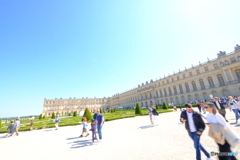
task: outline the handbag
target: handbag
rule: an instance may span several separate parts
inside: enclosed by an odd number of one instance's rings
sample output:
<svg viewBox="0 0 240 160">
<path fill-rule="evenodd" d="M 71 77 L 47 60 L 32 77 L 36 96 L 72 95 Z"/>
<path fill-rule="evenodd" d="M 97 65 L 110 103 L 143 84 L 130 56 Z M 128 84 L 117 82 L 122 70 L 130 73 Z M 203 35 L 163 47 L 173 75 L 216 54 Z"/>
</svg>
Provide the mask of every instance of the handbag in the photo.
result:
<svg viewBox="0 0 240 160">
<path fill-rule="evenodd" d="M 212 124 L 209 126 L 209 130 L 208 135 L 216 141 L 214 142 L 218 142 L 216 143 L 223 145 L 225 143 L 225 139 L 223 131 L 222 132 L 223 126 L 220 124 Z"/>
</svg>

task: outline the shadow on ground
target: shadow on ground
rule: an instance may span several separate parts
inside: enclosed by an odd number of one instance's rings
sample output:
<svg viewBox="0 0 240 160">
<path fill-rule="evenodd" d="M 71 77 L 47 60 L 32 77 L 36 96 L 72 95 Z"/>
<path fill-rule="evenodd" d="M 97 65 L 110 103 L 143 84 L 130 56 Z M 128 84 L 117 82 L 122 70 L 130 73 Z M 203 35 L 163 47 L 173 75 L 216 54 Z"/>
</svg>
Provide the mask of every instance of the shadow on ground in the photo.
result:
<svg viewBox="0 0 240 160">
<path fill-rule="evenodd" d="M 146 126 L 142 126 L 137 129 L 143 129 L 152 128 L 154 126 L 148 125 Z"/>
<path fill-rule="evenodd" d="M 67 140 L 80 139 L 78 138 L 80 137 L 72 137 L 70 138 L 65 139 Z"/>
<path fill-rule="evenodd" d="M 51 131 L 55 130 L 53 129 L 47 129 L 49 130 L 44 130 L 44 132 Z"/>
<path fill-rule="evenodd" d="M 92 140 L 80 140 L 78 141 L 74 141 L 67 144 L 71 144 L 71 148 L 73 149 L 76 148 L 80 148 L 89 146 L 93 146 Z"/>
</svg>

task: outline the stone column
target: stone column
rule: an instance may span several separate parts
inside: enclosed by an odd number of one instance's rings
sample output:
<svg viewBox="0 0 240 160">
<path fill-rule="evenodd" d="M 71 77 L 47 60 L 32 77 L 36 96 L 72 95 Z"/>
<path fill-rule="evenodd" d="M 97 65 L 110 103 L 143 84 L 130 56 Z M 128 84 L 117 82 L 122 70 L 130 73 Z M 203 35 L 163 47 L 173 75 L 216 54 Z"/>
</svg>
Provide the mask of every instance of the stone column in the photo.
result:
<svg viewBox="0 0 240 160">
<path fill-rule="evenodd" d="M 230 68 L 229 71 L 231 77 L 233 81 L 235 81 L 234 77 L 232 73 L 232 70 Z"/>
<path fill-rule="evenodd" d="M 225 82 L 226 83 L 230 82 L 229 81 L 224 70 L 223 71 Z"/>
<path fill-rule="evenodd" d="M 212 77 L 215 88 L 218 83 L 218 87 L 220 85 L 218 80 L 215 75 L 210 76 Z M 210 85 L 209 84 L 209 86 L 210 86 Z"/>
</svg>

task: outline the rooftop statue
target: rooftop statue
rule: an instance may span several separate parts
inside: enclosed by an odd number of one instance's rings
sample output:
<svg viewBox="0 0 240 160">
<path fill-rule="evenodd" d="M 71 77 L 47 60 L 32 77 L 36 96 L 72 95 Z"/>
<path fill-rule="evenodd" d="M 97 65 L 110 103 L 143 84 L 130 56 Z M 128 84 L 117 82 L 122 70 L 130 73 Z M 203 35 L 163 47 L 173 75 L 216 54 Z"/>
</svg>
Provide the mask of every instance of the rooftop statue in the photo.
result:
<svg viewBox="0 0 240 160">
<path fill-rule="evenodd" d="M 235 53 L 238 52 L 240 52 L 240 46 L 237 44 L 235 47 Z"/>
</svg>

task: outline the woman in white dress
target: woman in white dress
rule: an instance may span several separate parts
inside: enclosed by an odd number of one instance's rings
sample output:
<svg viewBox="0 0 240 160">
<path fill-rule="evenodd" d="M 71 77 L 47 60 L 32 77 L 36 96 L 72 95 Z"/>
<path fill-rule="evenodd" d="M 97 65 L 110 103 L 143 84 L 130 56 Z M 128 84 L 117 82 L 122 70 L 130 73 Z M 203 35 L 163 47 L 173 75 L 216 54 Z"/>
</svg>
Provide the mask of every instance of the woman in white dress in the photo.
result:
<svg viewBox="0 0 240 160">
<path fill-rule="evenodd" d="M 206 117 L 206 119 L 208 123 L 205 123 L 211 127 L 216 126 L 220 126 L 221 130 L 227 129 L 229 128 L 228 125 L 225 120 L 223 116 L 218 113 L 217 114 L 216 106 L 212 103 L 207 103 L 204 107 L 208 113 Z M 217 144 L 219 148 L 219 152 L 232 152 L 230 148 L 231 148 L 230 144 L 227 142 L 226 137 L 223 136 L 221 137 L 220 133 L 224 133 L 223 132 L 224 131 L 219 132 L 219 139 L 214 139 Z M 218 156 L 219 160 L 236 160 L 236 157 L 232 156 Z M 217 132 L 219 131 L 215 131 L 215 133 Z"/>
</svg>

